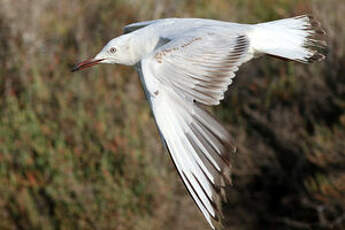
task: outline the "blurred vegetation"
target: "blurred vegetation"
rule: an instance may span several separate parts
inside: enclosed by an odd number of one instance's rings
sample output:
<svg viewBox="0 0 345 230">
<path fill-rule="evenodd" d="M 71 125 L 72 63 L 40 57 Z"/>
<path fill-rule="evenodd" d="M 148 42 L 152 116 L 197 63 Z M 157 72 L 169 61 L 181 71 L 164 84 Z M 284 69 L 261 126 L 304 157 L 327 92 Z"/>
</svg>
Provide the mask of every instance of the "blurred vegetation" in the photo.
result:
<svg viewBox="0 0 345 230">
<path fill-rule="evenodd" d="M 345 26 L 344 22 L 345 2 L 334 0 L 235 0 L 149 1 L 129 0 L 59 1 L 45 0 L 19 1 L 1 0 L 0 5 L 0 229 L 114 229 L 118 230 L 137 229 L 208 229 L 207 224 L 187 194 L 161 144 L 140 84 L 134 70 L 128 67 L 104 65 L 83 72 L 70 74 L 72 63 L 93 55 L 110 39 L 120 34 L 124 25 L 132 22 L 164 17 L 202 17 L 246 23 L 253 23 L 293 16 L 312 12 L 322 23 L 328 34 L 329 52 L 326 61 L 308 66 L 264 57 L 253 61 L 242 68 L 222 105 L 214 109 L 214 113 L 227 127 L 236 138 L 239 151 L 234 158 L 233 174 L 234 185 L 229 191 L 230 203 L 224 207 L 227 229 L 345 229 Z"/>
</svg>

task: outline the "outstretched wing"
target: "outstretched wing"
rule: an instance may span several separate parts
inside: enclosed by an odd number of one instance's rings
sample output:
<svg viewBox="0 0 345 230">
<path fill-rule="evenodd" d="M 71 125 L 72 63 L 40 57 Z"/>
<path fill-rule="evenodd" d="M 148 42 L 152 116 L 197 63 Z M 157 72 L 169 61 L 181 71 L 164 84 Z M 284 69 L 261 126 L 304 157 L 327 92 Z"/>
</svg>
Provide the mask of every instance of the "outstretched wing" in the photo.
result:
<svg viewBox="0 0 345 230">
<path fill-rule="evenodd" d="M 212 228 L 215 229 L 219 226 L 222 218 L 221 203 L 221 199 L 225 200 L 225 193 L 224 188 L 231 183 L 230 176 L 231 165 L 230 162 L 230 153 L 235 150 L 232 144 L 232 140 L 228 132 L 209 114 L 193 102 L 187 102 L 173 90 L 162 86 L 155 98 L 151 99 L 152 108 L 156 123 L 169 151 L 170 155 L 183 182 L 193 199 Z"/>
<path fill-rule="evenodd" d="M 179 94 L 188 99 L 194 101 L 207 105 L 217 105 L 224 97 L 224 93 L 232 82 L 232 79 L 241 64 L 251 59 L 253 54 L 250 50 L 249 40 L 246 35 L 234 33 L 215 33 L 210 29 L 199 29 L 198 32 L 194 32 L 173 40 L 157 49 L 151 56 L 142 61 L 145 62 L 152 73 L 153 77 L 163 84 L 172 87 Z"/>
<path fill-rule="evenodd" d="M 229 133 L 215 119 L 198 105 L 195 101 L 208 105 L 218 104 L 231 81 L 239 65 L 252 57 L 248 52 L 249 48 L 248 40 L 245 35 L 233 34 L 221 35 L 206 31 L 198 32 L 173 40 L 159 48 L 150 56 L 142 60 L 139 71 L 160 133 L 166 143 L 173 161 L 188 191 L 212 228 L 216 229 L 222 217 L 221 206 L 221 201 L 224 197 L 224 187 L 230 183 L 230 153 L 235 150 Z"/>
</svg>

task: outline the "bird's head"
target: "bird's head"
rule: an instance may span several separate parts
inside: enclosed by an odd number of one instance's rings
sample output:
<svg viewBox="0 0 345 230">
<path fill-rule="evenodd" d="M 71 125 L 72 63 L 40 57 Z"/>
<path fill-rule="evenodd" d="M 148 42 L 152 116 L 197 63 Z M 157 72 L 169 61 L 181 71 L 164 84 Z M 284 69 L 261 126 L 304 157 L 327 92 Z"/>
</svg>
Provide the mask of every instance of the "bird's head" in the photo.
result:
<svg viewBox="0 0 345 230">
<path fill-rule="evenodd" d="M 122 35 L 109 41 L 98 54 L 94 57 L 81 62 L 74 66 L 72 70 L 72 72 L 85 69 L 86 68 L 93 66 L 100 63 L 115 64 L 133 65 L 135 62 L 132 57 L 133 56 L 131 52 L 130 45 L 130 40 L 131 40 L 130 36 L 126 35 Z"/>
</svg>

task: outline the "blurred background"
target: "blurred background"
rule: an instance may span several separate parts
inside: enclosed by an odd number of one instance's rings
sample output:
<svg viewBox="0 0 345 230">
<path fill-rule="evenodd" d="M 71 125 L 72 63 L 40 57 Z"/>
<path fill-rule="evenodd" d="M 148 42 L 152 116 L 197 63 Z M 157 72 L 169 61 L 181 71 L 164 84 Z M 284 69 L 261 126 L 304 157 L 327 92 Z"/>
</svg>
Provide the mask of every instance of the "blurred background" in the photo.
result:
<svg viewBox="0 0 345 230">
<path fill-rule="evenodd" d="M 133 68 L 110 65 L 103 65 L 77 73 L 69 73 L 73 64 L 97 53 L 108 40 L 121 34 L 123 26 L 129 23 L 165 17 L 202 17 L 244 23 L 254 23 L 311 13 L 320 21 L 327 32 L 329 48 L 327 59 L 321 63 L 306 65 L 265 57 L 252 61 L 241 68 L 223 103 L 212 110 L 235 138 L 239 150 L 233 160 L 233 186 L 229 191 L 229 203 L 224 206 L 226 229 L 345 229 L 345 1 L 339 0 L 191 0 L 147 0 L 96 0 L 90 1 L 72 0 L 0 0 L 0 229 L 113 229 L 118 230 L 209 229 L 206 222 L 188 195 L 161 143 L 140 83 Z"/>
</svg>

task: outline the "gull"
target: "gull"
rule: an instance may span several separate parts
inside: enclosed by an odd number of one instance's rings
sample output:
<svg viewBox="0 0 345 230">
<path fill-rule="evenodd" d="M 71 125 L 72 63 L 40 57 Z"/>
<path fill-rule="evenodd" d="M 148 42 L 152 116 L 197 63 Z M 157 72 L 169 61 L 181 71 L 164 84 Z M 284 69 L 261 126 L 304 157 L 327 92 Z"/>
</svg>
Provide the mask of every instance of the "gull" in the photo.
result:
<svg viewBox="0 0 345 230">
<path fill-rule="evenodd" d="M 76 65 L 71 71 L 81 70 L 100 63 L 117 64 L 135 66 L 142 83 L 146 97 L 149 102 L 158 130 L 176 168 L 186 188 L 212 229 L 221 229 L 223 216 L 222 209 L 222 202 L 226 201 L 226 189 L 231 183 L 231 155 L 235 150 L 234 142 L 228 131 L 209 113 L 205 110 L 205 106 L 218 105 L 223 98 L 237 71 L 242 64 L 256 57 L 266 54 L 284 59 L 305 63 L 324 60 L 326 44 L 321 38 L 324 33 L 319 24 L 312 16 L 304 15 L 257 24 L 240 24 L 208 19 L 190 18 L 170 18 L 147 21 L 130 24 L 124 27 L 124 34 L 109 41 L 97 55 Z"/>
</svg>

